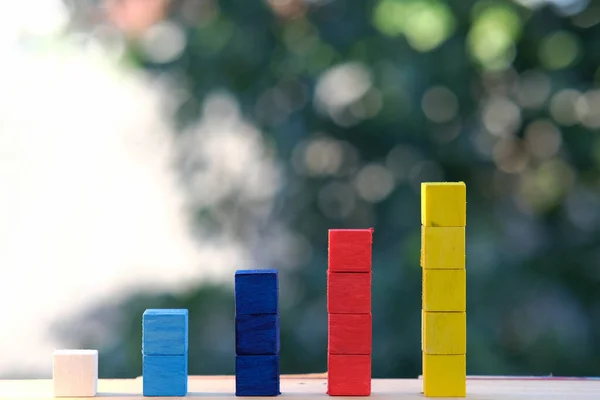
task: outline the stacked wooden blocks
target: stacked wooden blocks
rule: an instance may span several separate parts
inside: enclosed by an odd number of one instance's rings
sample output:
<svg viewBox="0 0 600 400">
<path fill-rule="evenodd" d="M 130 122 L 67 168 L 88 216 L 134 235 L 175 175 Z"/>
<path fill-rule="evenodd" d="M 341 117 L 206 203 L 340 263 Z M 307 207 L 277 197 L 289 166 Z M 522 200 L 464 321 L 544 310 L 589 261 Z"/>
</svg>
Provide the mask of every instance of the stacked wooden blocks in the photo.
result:
<svg viewBox="0 0 600 400">
<path fill-rule="evenodd" d="M 280 387 L 279 354 L 280 346 L 278 286 L 278 274 L 276 270 L 240 270 L 235 273 L 235 309 L 236 355 L 236 396 L 276 396 L 280 394 Z"/>
<path fill-rule="evenodd" d="M 371 392 L 372 315 L 371 310 L 371 292 L 372 272 L 371 267 L 372 229 L 359 229 L 355 230 L 329 230 L 329 254 L 327 278 L 328 330 L 328 386 L 327 393 L 332 396 L 368 396 Z"/>
<path fill-rule="evenodd" d="M 55 350 L 53 357 L 53 384 L 55 397 L 94 397 L 97 393 L 98 371 L 98 350 Z"/>
<path fill-rule="evenodd" d="M 421 251 L 421 264 L 423 271 L 422 324 L 423 385 L 424 395 L 428 397 L 466 397 L 466 281 L 465 258 L 466 196 L 466 187 L 463 182 L 456 183 L 423 183 L 421 189 L 422 246 Z"/>
<path fill-rule="evenodd" d="M 182 309 L 150 309 L 145 311 L 143 315 L 142 332 L 143 376 L 143 395 L 167 397 L 176 396 L 183 396 L 187 395 L 188 373 L 188 310 Z"/>
</svg>

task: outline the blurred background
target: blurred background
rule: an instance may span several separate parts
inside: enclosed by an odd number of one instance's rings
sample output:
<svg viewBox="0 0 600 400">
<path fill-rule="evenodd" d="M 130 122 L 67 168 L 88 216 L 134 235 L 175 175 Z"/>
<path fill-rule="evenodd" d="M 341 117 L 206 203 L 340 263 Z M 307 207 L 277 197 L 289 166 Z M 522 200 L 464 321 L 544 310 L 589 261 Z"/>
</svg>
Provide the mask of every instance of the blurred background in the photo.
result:
<svg viewBox="0 0 600 400">
<path fill-rule="evenodd" d="M 600 2 L 578 0 L 23 0 L 5 3 L 0 14 L 0 240 L 2 326 L 0 333 L 0 375 L 4 377 L 50 377 L 53 348 L 97 348 L 100 352 L 100 377 L 120 378 L 141 376 L 141 316 L 145 308 L 182 307 L 190 309 L 190 374 L 230 374 L 234 372 L 233 271 L 245 268 L 276 268 L 280 270 L 282 373 L 323 372 L 326 368 L 326 299 L 327 229 L 375 227 L 373 263 L 374 378 L 415 377 L 421 372 L 420 333 L 420 182 L 465 180 L 468 190 L 467 259 L 468 281 L 468 374 L 492 374 L 600 376 Z"/>
</svg>

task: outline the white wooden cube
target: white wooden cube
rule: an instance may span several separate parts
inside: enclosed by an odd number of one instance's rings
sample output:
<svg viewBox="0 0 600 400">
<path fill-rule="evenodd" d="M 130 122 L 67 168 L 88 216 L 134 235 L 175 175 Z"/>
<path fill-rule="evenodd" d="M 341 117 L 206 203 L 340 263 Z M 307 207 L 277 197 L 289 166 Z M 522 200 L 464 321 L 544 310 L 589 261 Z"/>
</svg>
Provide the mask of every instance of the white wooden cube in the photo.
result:
<svg viewBox="0 0 600 400">
<path fill-rule="evenodd" d="M 53 357 L 53 373 L 54 397 L 91 397 L 96 396 L 97 392 L 98 370 L 98 350 L 55 350 Z"/>
</svg>

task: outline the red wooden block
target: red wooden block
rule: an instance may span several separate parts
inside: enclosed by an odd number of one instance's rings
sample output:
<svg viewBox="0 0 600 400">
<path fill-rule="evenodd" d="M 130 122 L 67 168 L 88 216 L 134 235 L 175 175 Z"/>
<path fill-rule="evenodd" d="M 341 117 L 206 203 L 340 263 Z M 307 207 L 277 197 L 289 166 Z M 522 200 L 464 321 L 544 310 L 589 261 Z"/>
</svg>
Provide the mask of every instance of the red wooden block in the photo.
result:
<svg viewBox="0 0 600 400">
<path fill-rule="evenodd" d="M 331 396 L 370 396 L 371 392 L 371 355 L 329 355 L 328 357 L 328 372 L 327 381 L 328 385 L 327 394 Z"/>
<path fill-rule="evenodd" d="M 337 230 L 333 229 L 329 231 L 329 258 L 328 263 L 330 272 L 371 272 L 372 234 L 374 230 L 370 229 Z"/>
<path fill-rule="evenodd" d="M 328 323 L 328 350 L 329 354 L 340 355 L 367 355 L 372 353 L 372 318 L 371 314 L 329 314 Z"/>
<path fill-rule="evenodd" d="M 337 313 L 362 314 L 371 312 L 371 291 L 372 273 L 341 273 L 328 271 L 327 276 L 327 304 L 329 313 Z"/>
</svg>

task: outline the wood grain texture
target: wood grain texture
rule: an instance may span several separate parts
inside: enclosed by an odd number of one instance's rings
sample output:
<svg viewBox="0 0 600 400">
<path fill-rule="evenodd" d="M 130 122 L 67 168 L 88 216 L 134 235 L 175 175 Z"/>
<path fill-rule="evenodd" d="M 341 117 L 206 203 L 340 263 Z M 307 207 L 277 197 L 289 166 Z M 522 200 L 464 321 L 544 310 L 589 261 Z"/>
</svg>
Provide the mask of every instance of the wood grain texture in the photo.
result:
<svg viewBox="0 0 600 400">
<path fill-rule="evenodd" d="M 176 356 L 153 356 L 143 355 L 143 395 L 152 397 L 161 396 L 165 397 L 178 396 L 186 396 L 188 389 L 188 354 Z"/>
<path fill-rule="evenodd" d="M 480 400 L 597 400 L 600 392 L 600 378 L 523 377 L 476 376 L 467 378 L 467 399 Z M 220 400 L 235 400 L 235 376 L 189 376 L 187 399 Z M 281 375 L 281 391 L 284 397 L 291 397 L 295 400 L 327 400 L 327 377 L 320 374 L 307 375 Z M 375 400 L 423 400 L 423 381 L 419 379 L 373 379 L 371 398 Z M 53 400 L 53 383 L 51 379 L 37 379 L 35 380 L 0 380 L 0 400 L 26 399 L 31 400 Z M 125 400 L 142 399 L 142 377 L 132 379 L 99 379 L 97 400 Z"/>
<path fill-rule="evenodd" d="M 252 314 L 278 314 L 279 305 L 278 296 L 278 274 L 277 270 L 272 269 L 264 270 L 240 270 L 235 272 L 235 311 L 237 315 Z"/>
<path fill-rule="evenodd" d="M 328 369 L 327 392 L 329 396 L 369 396 L 371 393 L 371 355 L 329 355 L 328 357 Z"/>
<path fill-rule="evenodd" d="M 466 312 L 453 313 L 435 312 L 429 312 L 423 311 L 423 338 L 422 349 L 425 353 L 435 355 L 462 355 L 466 354 Z"/>
<path fill-rule="evenodd" d="M 373 238 L 372 240 L 373 229 L 331 229 L 329 232 L 328 265 L 329 271 L 334 272 L 371 272 L 372 246 Z"/>
<path fill-rule="evenodd" d="M 148 309 L 143 313 L 142 328 L 142 353 L 145 355 L 183 355 L 188 353 L 188 309 Z"/>
<path fill-rule="evenodd" d="M 372 318 L 371 314 L 328 314 L 328 350 L 329 354 L 338 355 L 368 355 L 372 353 Z"/>
<path fill-rule="evenodd" d="M 328 271 L 327 276 L 327 305 L 329 313 L 347 313 L 351 314 L 364 313 L 371 313 L 371 297 L 372 273 L 341 273 Z"/>
<path fill-rule="evenodd" d="M 265 356 L 236 355 L 236 396 L 276 396 L 281 394 L 280 389 L 279 355 Z"/>
<path fill-rule="evenodd" d="M 466 355 L 435 355 L 423 354 L 423 392 L 426 397 L 466 397 Z"/>
<path fill-rule="evenodd" d="M 236 350 L 236 354 L 241 355 L 275 355 L 279 353 L 280 345 L 280 317 L 276 314 L 259 314 L 257 315 L 236 315 L 235 320 Z"/>
<path fill-rule="evenodd" d="M 425 183 L 421 183 L 421 222 L 423 226 L 444 227 L 462 227 L 466 226 L 466 187 L 464 182 L 437 182 Z"/>
<path fill-rule="evenodd" d="M 464 269 L 466 264 L 465 249 L 465 227 L 430 227 L 422 226 L 421 267 L 428 269 Z"/>
<path fill-rule="evenodd" d="M 451 312 L 466 312 L 466 270 L 437 270 L 423 269 L 423 280 L 422 309 L 426 311 Z"/>
<path fill-rule="evenodd" d="M 53 393 L 55 397 L 91 397 L 95 396 L 97 392 L 98 374 L 98 350 L 55 350 L 53 356 Z"/>
</svg>

